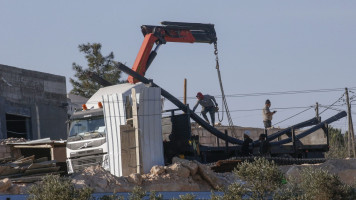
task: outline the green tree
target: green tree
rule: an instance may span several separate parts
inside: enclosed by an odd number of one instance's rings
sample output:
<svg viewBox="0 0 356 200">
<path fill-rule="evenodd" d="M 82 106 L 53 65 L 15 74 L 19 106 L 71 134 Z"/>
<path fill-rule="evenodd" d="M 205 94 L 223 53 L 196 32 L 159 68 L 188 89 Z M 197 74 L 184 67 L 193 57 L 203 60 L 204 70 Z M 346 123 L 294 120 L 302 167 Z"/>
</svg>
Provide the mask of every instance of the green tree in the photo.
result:
<svg viewBox="0 0 356 200">
<path fill-rule="evenodd" d="M 74 62 L 72 65 L 73 70 L 75 71 L 75 75 L 76 79 L 70 78 L 70 83 L 72 84 L 73 88 L 70 93 L 78 95 L 89 98 L 102 86 L 89 78 L 88 73 L 90 72 L 95 73 L 104 79 L 111 83 L 116 84 L 120 83 L 120 79 L 121 71 L 115 66 L 117 63 L 114 59 L 114 55 L 112 51 L 108 56 L 103 56 L 101 52 L 101 47 L 102 47 L 100 43 L 94 43 L 92 44 L 88 43 L 86 44 L 82 44 L 78 46 L 80 52 L 84 53 L 87 61 L 88 68 L 86 69 Z"/>
<path fill-rule="evenodd" d="M 326 155 L 327 158 L 345 158 L 347 155 L 347 137 L 345 137 L 343 136 L 345 135 L 347 136 L 347 134 L 343 134 L 342 133 L 341 129 L 338 129 L 331 127 L 328 128 L 329 134 L 330 149 L 329 151 Z"/>
</svg>

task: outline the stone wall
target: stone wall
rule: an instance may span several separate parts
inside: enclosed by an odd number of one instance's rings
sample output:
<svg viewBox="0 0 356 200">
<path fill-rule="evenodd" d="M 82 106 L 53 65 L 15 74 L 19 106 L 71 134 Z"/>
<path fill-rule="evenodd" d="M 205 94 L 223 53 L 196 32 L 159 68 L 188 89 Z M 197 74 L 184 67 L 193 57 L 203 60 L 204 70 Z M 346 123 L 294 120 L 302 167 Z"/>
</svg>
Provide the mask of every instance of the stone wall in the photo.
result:
<svg viewBox="0 0 356 200">
<path fill-rule="evenodd" d="M 20 157 L 21 155 L 20 149 L 15 149 L 5 144 L 0 144 L 0 160 L 3 159 L 10 158 L 14 159 Z"/>
</svg>

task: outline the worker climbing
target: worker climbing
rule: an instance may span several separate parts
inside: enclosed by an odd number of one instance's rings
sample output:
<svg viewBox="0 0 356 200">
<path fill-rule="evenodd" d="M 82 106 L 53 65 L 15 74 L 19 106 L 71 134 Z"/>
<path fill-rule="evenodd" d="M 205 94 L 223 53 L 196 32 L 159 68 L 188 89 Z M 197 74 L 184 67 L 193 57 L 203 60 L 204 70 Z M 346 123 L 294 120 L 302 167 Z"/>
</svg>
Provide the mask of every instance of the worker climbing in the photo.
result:
<svg viewBox="0 0 356 200">
<path fill-rule="evenodd" d="M 193 111 L 194 113 L 199 104 L 202 106 L 201 114 L 208 124 L 209 123 L 210 123 L 207 117 L 206 113 L 209 112 L 211 119 L 211 125 L 214 126 L 215 122 L 215 112 L 219 111 L 218 110 L 218 105 L 214 97 L 209 95 L 208 94 L 204 95 L 200 92 L 198 92 L 196 96 L 198 100 L 194 107 L 193 106 Z"/>
</svg>

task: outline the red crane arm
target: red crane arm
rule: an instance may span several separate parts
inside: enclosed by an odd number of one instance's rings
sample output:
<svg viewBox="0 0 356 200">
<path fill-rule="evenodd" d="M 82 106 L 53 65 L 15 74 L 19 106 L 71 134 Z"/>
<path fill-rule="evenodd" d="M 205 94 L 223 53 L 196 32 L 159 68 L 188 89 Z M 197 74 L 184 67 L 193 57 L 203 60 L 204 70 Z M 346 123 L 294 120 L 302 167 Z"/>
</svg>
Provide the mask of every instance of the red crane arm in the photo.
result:
<svg viewBox="0 0 356 200">
<path fill-rule="evenodd" d="M 194 42 L 205 43 L 210 43 L 216 42 L 217 38 L 216 37 L 214 26 L 213 24 L 187 23 L 174 22 L 162 22 L 163 26 L 154 26 L 144 25 L 140 27 L 144 36 L 145 36 L 142 44 L 133 66 L 132 70 L 144 76 L 148 68 L 157 54 L 157 51 L 160 45 L 169 42 L 196 43 Z M 133 83 L 140 82 L 131 76 L 128 77 L 128 82 Z M 153 52 L 152 49 L 154 44 L 157 45 L 155 50 Z"/>
</svg>

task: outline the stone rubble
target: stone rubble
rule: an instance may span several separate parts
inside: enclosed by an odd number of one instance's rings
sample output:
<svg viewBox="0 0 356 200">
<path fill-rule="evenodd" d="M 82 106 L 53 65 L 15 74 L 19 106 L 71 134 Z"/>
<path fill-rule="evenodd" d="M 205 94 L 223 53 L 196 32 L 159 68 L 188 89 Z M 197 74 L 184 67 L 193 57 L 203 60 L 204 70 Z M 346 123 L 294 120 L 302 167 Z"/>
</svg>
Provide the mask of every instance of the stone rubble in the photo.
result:
<svg viewBox="0 0 356 200">
<path fill-rule="evenodd" d="M 127 192 L 132 191 L 135 186 L 139 186 L 148 191 L 209 191 L 218 189 L 220 187 L 225 187 L 237 180 L 232 173 L 219 174 L 219 175 L 212 171 L 210 168 L 195 161 L 190 161 L 178 158 L 173 158 L 173 164 L 166 166 L 153 166 L 150 171 L 150 173 L 140 175 L 136 173 L 132 174 L 127 177 L 115 177 L 103 169 L 99 166 L 86 168 L 83 172 L 75 174 L 71 177 L 76 187 L 80 188 L 87 186 L 94 188 L 95 192 Z"/>
<path fill-rule="evenodd" d="M 102 167 L 98 166 L 89 167 L 78 173 L 71 175 L 72 182 L 76 188 L 90 187 L 96 192 L 129 192 L 133 191 L 134 187 L 138 186 L 142 187 L 145 191 L 211 191 L 220 188 L 225 188 L 232 183 L 241 181 L 231 172 L 223 173 L 215 173 L 207 166 L 195 161 L 190 161 L 178 158 L 173 158 L 173 164 L 166 166 L 153 166 L 148 174 L 139 174 L 135 173 L 125 177 L 117 177 L 104 170 Z M 337 174 L 344 183 L 350 184 L 355 183 L 356 171 L 356 159 L 336 159 L 334 160 L 327 160 L 324 164 L 305 165 L 280 166 L 281 171 L 288 176 L 298 177 L 301 170 L 306 167 L 312 167 L 326 169 L 333 173 Z M 32 184 L 14 184 L 8 179 L 2 179 L 0 182 L 0 194 L 25 194 Z"/>
<path fill-rule="evenodd" d="M 26 142 L 27 140 L 23 138 L 9 138 L 5 139 L 0 139 L 0 145 L 2 145 L 14 143 Z"/>
<path fill-rule="evenodd" d="M 320 164 L 305 164 L 301 165 L 281 166 L 280 168 L 282 172 L 286 174 L 287 177 L 291 177 L 298 178 L 300 175 L 301 170 L 307 167 L 318 168 L 326 170 L 330 172 L 331 173 L 338 175 L 341 181 L 347 184 L 351 185 L 356 183 L 356 159 L 330 159 L 332 160 L 328 160 L 324 163 Z"/>
</svg>

